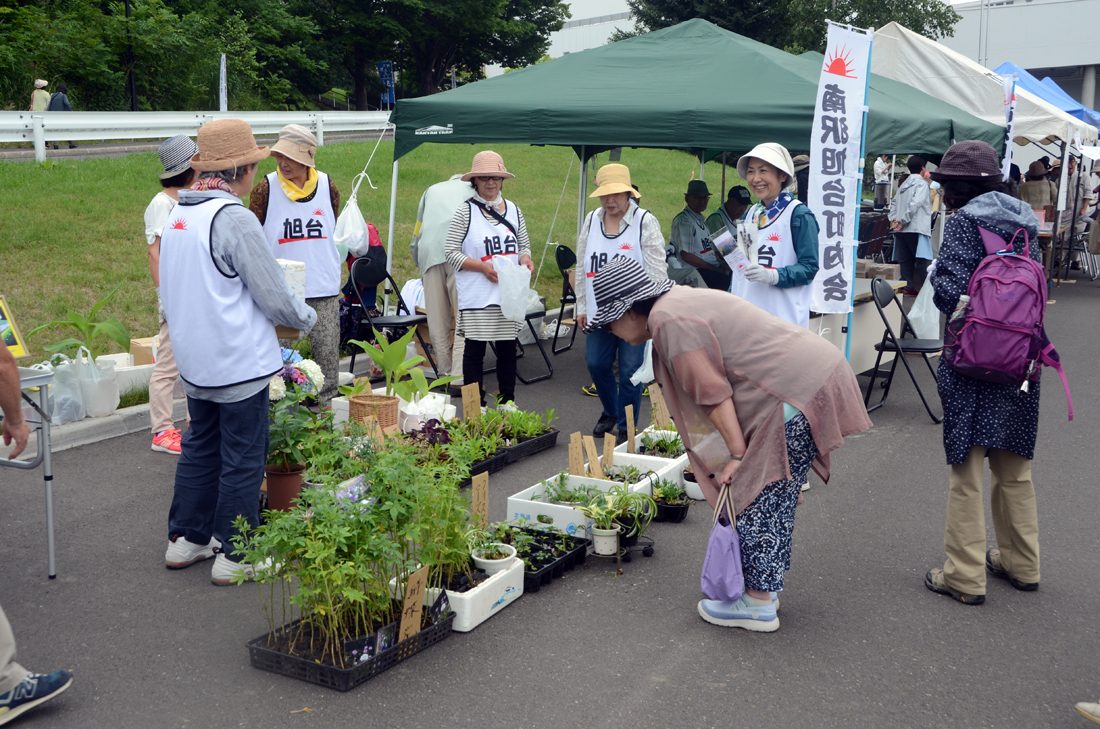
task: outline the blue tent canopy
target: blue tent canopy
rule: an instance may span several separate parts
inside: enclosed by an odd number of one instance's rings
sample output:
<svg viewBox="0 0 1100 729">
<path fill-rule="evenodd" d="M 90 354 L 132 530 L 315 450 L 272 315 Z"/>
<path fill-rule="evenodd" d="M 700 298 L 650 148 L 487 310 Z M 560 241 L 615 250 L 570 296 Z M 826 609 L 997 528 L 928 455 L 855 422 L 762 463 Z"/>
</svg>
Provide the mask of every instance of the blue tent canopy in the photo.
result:
<svg viewBox="0 0 1100 729">
<path fill-rule="evenodd" d="M 1084 121 L 1089 124 L 1100 129 L 1100 112 L 1084 106 L 1067 93 L 1050 78 L 1046 77 L 1041 81 L 1026 70 L 1011 62 L 1007 61 L 994 68 L 995 73 L 1003 75 L 1016 75 L 1017 83 L 1025 89 L 1069 114 Z"/>
</svg>

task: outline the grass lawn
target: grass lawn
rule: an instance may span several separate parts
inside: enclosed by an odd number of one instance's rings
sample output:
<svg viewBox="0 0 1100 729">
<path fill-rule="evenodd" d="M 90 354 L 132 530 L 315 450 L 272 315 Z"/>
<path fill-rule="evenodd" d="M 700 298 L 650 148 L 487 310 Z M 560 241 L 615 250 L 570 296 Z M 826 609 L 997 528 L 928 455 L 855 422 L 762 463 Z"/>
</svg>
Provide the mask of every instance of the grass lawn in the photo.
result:
<svg viewBox="0 0 1100 729">
<path fill-rule="evenodd" d="M 69 311 L 84 312 L 118 284 L 121 288 L 104 312 L 118 317 L 135 336 L 150 336 L 157 331 L 155 292 L 149 279 L 142 212 L 158 188 L 159 161 L 154 153 L 144 153 L 118 158 L 77 161 L 50 161 L 43 165 L 26 162 L 0 162 L 0 230 L 4 284 L 0 286 L 24 335 L 38 324 L 65 316 Z M 569 148 L 496 145 L 516 179 L 505 183 L 505 194 L 523 209 L 530 231 L 537 267 L 547 241 L 574 246 L 577 210 L 578 162 Z M 408 252 L 419 197 L 426 186 L 468 169 L 472 155 L 482 147 L 428 143 L 401 159 L 394 235 L 393 272 L 398 284 L 419 275 Z M 682 194 L 699 165 L 690 155 L 673 151 L 624 149 L 621 161 L 631 167 L 633 179 L 643 193 L 642 205 L 654 213 L 667 234 L 673 216 L 683 208 Z M 375 156 L 370 173 L 377 190 L 364 183 L 359 190 L 359 204 L 365 216 L 387 239 L 392 143 L 384 142 Z M 318 167 L 332 176 L 344 199 L 351 193 L 352 182 L 371 152 L 374 142 L 339 142 L 318 150 Z M 561 294 L 560 278 L 550 250 L 536 286 L 552 308 Z M 35 359 L 44 358 L 43 346 L 74 332 L 48 329 L 27 341 Z M 712 209 L 720 203 L 721 165 L 710 162 L 705 173 L 713 194 Z M 275 170 L 271 159 L 262 162 L 258 175 Z M 735 183 L 736 170 L 727 167 L 727 187 Z M 604 153 L 590 167 L 590 174 L 608 158 Z M 589 200 L 586 209 L 594 209 L 596 200 Z"/>
</svg>

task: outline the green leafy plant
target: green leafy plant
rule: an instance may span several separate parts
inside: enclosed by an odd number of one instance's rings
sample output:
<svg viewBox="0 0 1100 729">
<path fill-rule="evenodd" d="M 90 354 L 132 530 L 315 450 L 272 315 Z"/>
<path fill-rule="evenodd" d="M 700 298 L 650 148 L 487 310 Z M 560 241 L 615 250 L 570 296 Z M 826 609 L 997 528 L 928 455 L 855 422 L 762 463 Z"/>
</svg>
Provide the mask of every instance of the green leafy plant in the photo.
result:
<svg viewBox="0 0 1100 729">
<path fill-rule="evenodd" d="M 635 465 L 614 465 L 604 470 L 606 479 L 628 484 L 635 484 L 642 480 L 647 474 Z"/>
<path fill-rule="evenodd" d="M 521 441 L 533 438 L 550 431 L 552 422 L 556 418 L 554 409 L 549 409 L 543 414 L 532 411 L 527 411 L 516 409 L 501 411 L 503 414 L 502 431 L 505 437 L 511 440 Z"/>
<path fill-rule="evenodd" d="M 337 389 L 342 396 L 349 397 L 369 393 L 371 390 L 371 384 L 369 378 L 365 377 L 354 378 L 353 383 L 346 385 L 339 385 Z"/>
<path fill-rule="evenodd" d="M 441 377 L 429 382 L 420 366 L 426 359 L 420 355 L 406 357 L 408 347 L 415 335 L 415 328 L 410 328 L 405 335 L 391 342 L 378 329 L 374 330 L 375 343 L 362 340 L 349 340 L 349 344 L 360 347 L 383 372 L 387 395 L 395 395 L 409 403 L 416 397 L 425 395 L 433 389 L 447 385 L 456 378 L 452 376 Z"/>
<path fill-rule="evenodd" d="M 105 352 L 99 350 L 98 343 L 105 338 L 116 343 L 125 351 L 129 350 L 131 336 L 127 328 L 115 317 L 101 317 L 102 310 L 122 287 L 120 283 L 101 299 L 94 303 L 88 313 L 69 312 L 64 318 L 52 320 L 33 328 L 27 335 L 32 336 L 44 330 L 57 327 L 68 327 L 76 330 L 78 336 L 66 338 L 43 347 L 47 352 L 73 354 L 81 347 L 87 347 L 93 358 Z"/>
<path fill-rule="evenodd" d="M 609 529 L 616 523 L 623 527 L 623 535 L 628 537 L 643 534 L 656 514 L 656 501 L 646 493 L 631 491 L 626 484 L 617 484 L 604 493 L 595 494 L 588 502 L 577 507 L 586 517 L 592 520 L 596 528 Z"/>
<path fill-rule="evenodd" d="M 551 503 L 572 504 L 579 504 L 588 502 L 595 494 L 602 493 L 589 484 L 575 487 L 570 486 L 569 474 L 563 470 L 557 476 L 542 482 L 544 500 Z"/>
<path fill-rule="evenodd" d="M 375 455 L 373 443 L 363 432 L 363 426 L 356 422 L 347 422 L 342 428 L 320 427 L 310 432 L 304 440 L 303 450 L 308 467 L 304 477 L 312 485 L 334 486 L 354 477 L 362 475 Z"/>
<path fill-rule="evenodd" d="M 614 529 L 621 514 L 613 496 L 608 493 L 595 494 L 589 502 L 577 506 L 578 510 L 587 518 L 593 522 L 593 526 L 598 529 Z"/>
<path fill-rule="evenodd" d="M 476 555 L 479 559 L 496 560 L 508 558 L 510 554 L 502 548 L 503 543 L 495 539 L 494 534 L 487 529 L 477 528 L 471 528 L 467 532 L 465 537 L 467 546 L 471 555 Z"/>
<path fill-rule="evenodd" d="M 656 502 L 671 505 L 681 505 L 687 502 L 687 497 L 685 489 L 681 484 L 665 479 L 659 479 L 652 484 L 652 493 L 653 497 Z"/>
<path fill-rule="evenodd" d="M 640 451 L 644 454 L 667 458 L 677 458 L 686 453 L 680 436 L 674 433 L 668 434 L 650 432 L 642 435 Z"/>
<path fill-rule="evenodd" d="M 269 442 L 267 464 L 284 472 L 306 466 L 308 456 L 307 445 L 319 430 L 329 426 L 331 419 L 331 413 L 324 419 L 309 409 L 303 402 L 310 396 L 297 385 L 289 385 L 285 397 L 272 403 L 269 410 Z"/>
</svg>

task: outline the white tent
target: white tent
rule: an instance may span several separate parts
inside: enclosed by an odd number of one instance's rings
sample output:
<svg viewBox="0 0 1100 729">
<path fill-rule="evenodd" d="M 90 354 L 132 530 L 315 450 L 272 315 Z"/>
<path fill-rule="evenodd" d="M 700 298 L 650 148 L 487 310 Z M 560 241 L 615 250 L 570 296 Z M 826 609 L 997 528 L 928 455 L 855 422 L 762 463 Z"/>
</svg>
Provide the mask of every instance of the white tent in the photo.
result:
<svg viewBox="0 0 1100 729">
<path fill-rule="evenodd" d="M 890 22 L 875 32 L 872 53 L 872 72 L 912 86 L 987 121 L 1000 125 L 1004 124 L 1004 95 L 1002 85 L 994 72 L 961 54 L 894 22 Z M 1014 132 L 1016 144 L 1063 142 L 1072 142 L 1075 138 L 1086 144 L 1096 144 L 1097 129 L 1017 86 L 1017 101 Z"/>
</svg>

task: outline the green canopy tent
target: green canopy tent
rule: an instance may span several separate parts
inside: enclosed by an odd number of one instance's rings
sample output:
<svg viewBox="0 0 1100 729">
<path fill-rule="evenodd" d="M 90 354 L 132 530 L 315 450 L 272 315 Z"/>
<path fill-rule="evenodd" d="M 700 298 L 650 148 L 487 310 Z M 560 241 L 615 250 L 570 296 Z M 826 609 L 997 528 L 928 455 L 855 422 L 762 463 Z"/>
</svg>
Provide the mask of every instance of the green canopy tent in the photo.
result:
<svg viewBox="0 0 1100 729">
<path fill-rule="evenodd" d="M 726 151 L 745 151 L 762 141 L 776 141 L 795 151 L 808 151 L 820 65 L 811 58 L 801 58 L 697 19 L 431 96 L 398 101 L 392 121 L 396 125 L 393 184 L 396 191 L 398 159 L 423 143 L 512 143 L 571 146 L 584 163 L 595 152 L 617 147 L 679 148 L 707 159 Z M 999 148 L 1003 147 L 1003 130 L 907 86 L 873 77 L 870 85 L 867 148 L 880 152 L 940 154 L 957 138 L 982 138 Z M 579 218 L 583 216 L 586 173 L 582 163 Z M 391 202 L 390 224 L 391 252 L 394 209 Z"/>
</svg>

